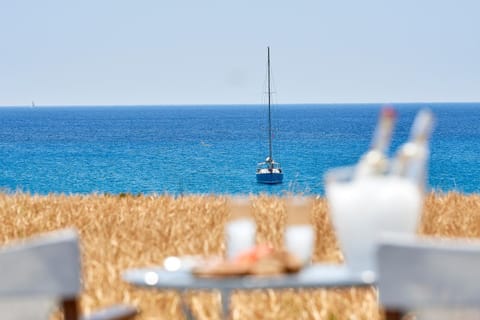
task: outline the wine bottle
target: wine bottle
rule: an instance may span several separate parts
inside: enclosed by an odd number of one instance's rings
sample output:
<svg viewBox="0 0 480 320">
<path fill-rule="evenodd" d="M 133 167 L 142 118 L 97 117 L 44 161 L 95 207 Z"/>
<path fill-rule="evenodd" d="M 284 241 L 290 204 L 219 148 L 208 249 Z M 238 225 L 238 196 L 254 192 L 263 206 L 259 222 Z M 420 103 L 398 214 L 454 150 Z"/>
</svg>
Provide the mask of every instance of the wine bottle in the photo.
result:
<svg viewBox="0 0 480 320">
<path fill-rule="evenodd" d="M 380 116 L 375 131 L 369 151 L 364 154 L 360 159 L 355 170 L 355 178 L 379 174 L 383 174 L 388 170 L 389 164 L 388 158 L 386 154 L 390 144 L 393 129 L 396 116 L 396 113 L 394 109 L 390 107 L 386 107 L 381 110 Z"/>
</svg>

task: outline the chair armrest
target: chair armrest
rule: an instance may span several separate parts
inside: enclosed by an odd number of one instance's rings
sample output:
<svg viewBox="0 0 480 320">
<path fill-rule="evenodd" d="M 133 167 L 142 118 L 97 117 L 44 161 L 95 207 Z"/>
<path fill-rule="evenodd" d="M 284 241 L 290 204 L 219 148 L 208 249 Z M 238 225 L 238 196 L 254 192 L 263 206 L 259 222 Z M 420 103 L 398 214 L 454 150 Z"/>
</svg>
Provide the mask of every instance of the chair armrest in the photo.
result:
<svg viewBox="0 0 480 320">
<path fill-rule="evenodd" d="M 139 312 L 135 307 L 128 305 L 118 304 L 120 305 L 114 305 L 100 310 L 85 316 L 81 316 L 81 320 L 126 320 L 133 319 Z"/>
</svg>

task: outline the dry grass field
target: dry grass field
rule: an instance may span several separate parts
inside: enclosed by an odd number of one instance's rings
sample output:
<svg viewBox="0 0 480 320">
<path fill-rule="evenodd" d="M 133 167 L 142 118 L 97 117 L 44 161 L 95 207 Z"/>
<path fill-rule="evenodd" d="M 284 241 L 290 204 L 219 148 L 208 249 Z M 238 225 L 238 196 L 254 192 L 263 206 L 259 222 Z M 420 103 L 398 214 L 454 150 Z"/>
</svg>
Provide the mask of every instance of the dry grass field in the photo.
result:
<svg viewBox="0 0 480 320">
<path fill-rule="evenodd" d="M 182 319 L 178 295 L 174 293 L 160 293 L 150 290 L 134 288 L 122 282 L 120 275 L 125 268 L 159 265 L 166 256 L 188 254 L 219 255 L 224 254 L 223 227 L 227 217 L 226 197 L 217 196 L 194 196 L 174 197 L 166 195 L 158 196 L 117 196 L 101 195 L 71 196 L 59 195 L 39 196 L 23 194 L 0 194 L 0 244 L 46 231 L 75 226 L 80 232 L 82 244 L 84 292 L 81 302 L 82 309 L 87 312 L 98 307 L 118 302 L 124 302 L 136 305 L 142 310 L 139 319 Z M 269 291 L 237 292 L 232 297 L 233 319 L 239 319 L 382 319 L 382 314 L 376 301 L 375 289 L 348 289 L 344 290 Z M 480 195 L 447 194 L 428 195 L 419 230 L 421 234 L 455 237 L 480 237 Z M 285 219 L 284 199 L 275 197 L 259 196 L 253 199 L 255 217 L 258 227 L 257 241 L 277 247 L 281 246 Z M 314 261 L 342 262 L 342 257 L 330 221 L 325 199 L 319 198 L 314 202 L 313 218 L 317 234 Z M 191 292 L 187 300 L 198 319 L 219 319 L 220 302 L 218 293 Z"/>
</svg>

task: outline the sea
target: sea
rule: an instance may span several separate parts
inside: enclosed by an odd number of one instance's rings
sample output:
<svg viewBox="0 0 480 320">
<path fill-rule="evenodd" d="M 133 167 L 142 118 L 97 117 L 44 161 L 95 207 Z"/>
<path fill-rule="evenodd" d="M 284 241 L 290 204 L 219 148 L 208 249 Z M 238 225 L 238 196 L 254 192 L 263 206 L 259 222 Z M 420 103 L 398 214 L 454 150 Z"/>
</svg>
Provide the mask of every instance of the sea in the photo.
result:
<svg viewBox="0 0 480 320">
<path fill-rule="evenodd" d="M 268 154 L 268 114 L 266 105 L 128 106 L 0 107 L 0 190 L 4 192 L 24 192 L 34 194 L 122 194 L 126 193 L 139 194 L 283 194 L 289 192 L 324 195 L 324 174 L 332 168 L 353 165 L 368 150 L 382 104 L 308 104 L 304 105 L 276 105 L 272 107 L 273 158 L 281 164 L 284 172 L 284 182 L 279 185 L 263 185 L 256 182 L 255 171 L 257 163 L 263 161 Z M 480 192 L 480 103 L 411 103 L 390 105 L 397 111 L 397 119 L 388 156 L 393 157 L 398 147 L 408 139 L 411 125 L 417 112 L 425 107 L 432 110 L 436 120 L 429 144 L 430 150 L 428 177 L 428 189 L 438 192 L 456 191 L 468 194 Z"/>
</svg>

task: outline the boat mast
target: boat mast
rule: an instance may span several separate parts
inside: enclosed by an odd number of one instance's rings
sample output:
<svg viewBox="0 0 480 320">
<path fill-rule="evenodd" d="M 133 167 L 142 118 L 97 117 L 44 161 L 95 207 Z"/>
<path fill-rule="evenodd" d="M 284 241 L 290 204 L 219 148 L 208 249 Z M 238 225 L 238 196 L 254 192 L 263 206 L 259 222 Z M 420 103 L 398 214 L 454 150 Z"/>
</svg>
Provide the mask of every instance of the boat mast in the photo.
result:
<svg viewBox="0 0 480 320">
<path fill-rule="evenodd" d="M 271 161 L 273 160 L 272 155 L 272 139 L 271 120 L 271 96 L 270 77 L 270 49 L 271 48 L 267 47 L 267 54 L 268 74 L 268 117 L 269 137 L 269 157 Z"/>
</svg>

